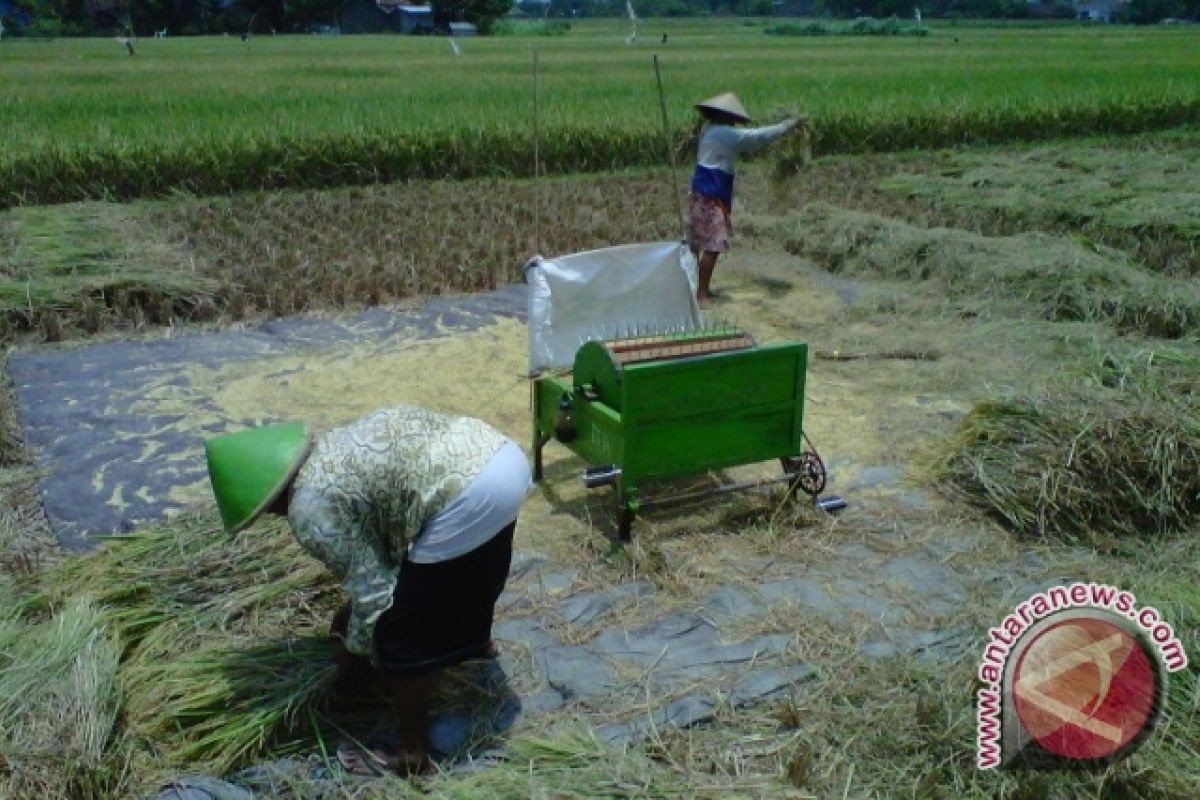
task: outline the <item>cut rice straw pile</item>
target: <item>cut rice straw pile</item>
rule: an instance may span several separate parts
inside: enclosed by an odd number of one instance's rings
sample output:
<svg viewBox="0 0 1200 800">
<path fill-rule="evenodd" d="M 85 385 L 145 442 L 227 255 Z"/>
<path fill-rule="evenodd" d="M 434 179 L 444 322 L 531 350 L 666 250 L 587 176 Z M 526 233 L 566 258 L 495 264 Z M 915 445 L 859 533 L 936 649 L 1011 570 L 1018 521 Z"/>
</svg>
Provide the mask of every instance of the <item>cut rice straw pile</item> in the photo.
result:
<svg viewBox="0 0 1200 800">
<path fill-rule="evenodd" d="M 260 524 L 231 538 L 215 520 L 194 517 L 110 541 L 89 554 L 66 561 L 24 581 L 14 625 L 57 624 L 76 597 L 90 597 L 97 625 L 111 634 L 121 656 L 118 680 L 124 698 L 123 727 L 135 736 L 159 768 L 200 768 L 221 772 L 271 751 L 279 752 L 299 729 L 309 730 L 312 716 L 333 686 L 335 642 L 325 631 L 338 596 L 324 567 L 304 554 L 282 522 Z"/>
<path fill-rule="evenodd" d="M 104 797 L 120 783 L 128 748 L 115 728 L 120 702 L 117 679 L 120 650 L 116 637 L 106 623 L 102 612 L 86 598 L 75 598 L 47 623 L 31 627 L 12 615 L 0 620 L 0 797 L 55 797 L 60 786 L 72 797 Z"/>
<path fill-rule="evenodd" d="M 847 210 L 813 201 L 773 230 L 789 252 L 808 257 L 832 272 L 902 281 L 930 281 L 954 298 L 977 297 L 996 302 L 1020 300 L 1032 306 L 1038 316 L 1046 320 L 1108 322 L 1121 331 L 1133 331 L 1156 337 L 1179 338 L 1200 334 L 1200 289 L 1194 282 L 1167 278 L 1135 268 L 1121 252 L 1100 246 L 1086 246 L 1068 238 L 1037 233 L 992 238 L 956 229 L 925 229 L 874 214 Z"/>
<path fill-rule="evenodd" d="M 1200 520 L 1200 406 L 1194 393 L 1200 371 L 1200 358 L 1173 351 L 1142 351 L 1122 356 L 1105 355 L 1085 384 L 1085 390 L 1065 390 L 1043 399 L 1020 398 L 978 404 L 963 420 L 956 435 L 944 444 L 933 461 L 934 477 L 962 498 L 994 514 L 1017 533 L 1079 541 L 1111 550 L 1122 537 L 1143 537 L 1190 532 Z"/>
</svg>

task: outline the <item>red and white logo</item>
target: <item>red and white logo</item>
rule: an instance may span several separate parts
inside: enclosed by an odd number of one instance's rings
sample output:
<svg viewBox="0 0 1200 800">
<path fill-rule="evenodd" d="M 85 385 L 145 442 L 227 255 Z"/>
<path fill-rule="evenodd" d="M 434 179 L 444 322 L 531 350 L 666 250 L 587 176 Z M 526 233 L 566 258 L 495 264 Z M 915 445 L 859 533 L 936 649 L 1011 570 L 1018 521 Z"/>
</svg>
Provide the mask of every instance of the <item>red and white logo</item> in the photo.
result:
<svg viewBox="0 0 1200 800">
<path fill-rule="evenodd" d="M 1045 750 L 1068 759 L 1093 760 L 1109 758 L 1134 741 L 1151 720 L 1159 699 L 1160 683 L 1153 663 L 1138 639 L 1112 621 L 1096 616 L 1058 621 L 1030 636 L 1028 643 L 1017 651 L 1012 684 L 1012 701 L 1017 718 L 1028 735 Z"/>
<path fill-rule="evenodd" d="M 1166 674 L 1187 667 L 1187 657 L 1171 626 L 1151 607 L 1138 608 L 1133 594 L 1108 586 L 1078 583 L 1037 593 L 990 631 L 978 673 L 983 685 L 977 696 L 977 764 L 982 770 L 998 767 L 1058 768 L 1108 763 L 1130 753 L 1150 733 L 1165 695 Z"/>
</svg>

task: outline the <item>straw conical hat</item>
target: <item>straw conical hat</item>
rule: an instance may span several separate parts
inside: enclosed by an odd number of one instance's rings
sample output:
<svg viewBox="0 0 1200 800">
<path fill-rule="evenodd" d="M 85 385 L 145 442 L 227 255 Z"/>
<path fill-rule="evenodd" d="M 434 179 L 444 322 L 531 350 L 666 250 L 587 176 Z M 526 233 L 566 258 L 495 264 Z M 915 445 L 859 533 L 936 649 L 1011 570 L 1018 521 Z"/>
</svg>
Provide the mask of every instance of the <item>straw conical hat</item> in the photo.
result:
<svg viewBox="0 0 1200 800">
<path fill-rule="evenodd" d="M 743 122 L 750 122 L 750 117 L 737 96 L 731 92 L 727 92 L 713 97 L 696 104 L 697 109 L 707 109 L 720 112 L 736 118 Z"/>
<path fill-rule="evenodd" d="M 247 527 L 271 505 L 291 482 L 306 458 L 311 442 L 306 426 L 301 423 L 268 426 L 212 438 L 204 443 L 210 480 L 225 527 L 231 533 Z"/>
</svg>

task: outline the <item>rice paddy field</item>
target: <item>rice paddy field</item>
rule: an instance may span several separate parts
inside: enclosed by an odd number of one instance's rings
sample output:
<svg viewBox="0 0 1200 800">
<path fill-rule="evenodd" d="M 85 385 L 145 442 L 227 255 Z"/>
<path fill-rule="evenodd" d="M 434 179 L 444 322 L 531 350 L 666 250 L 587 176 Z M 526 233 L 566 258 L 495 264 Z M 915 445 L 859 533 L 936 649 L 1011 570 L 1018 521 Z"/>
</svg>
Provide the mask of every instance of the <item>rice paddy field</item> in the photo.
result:
<svg viewBox="0 0 1200 800">
<path fill-rule="evenodd" d="M 762 117 L 805 111 L 818 118 L 817 153 L 855 153 L 1154 129 L 1194 120 L 1200 112 L 1198 34 L 1190 29 L 1048 27 L 1041 29 L 937 28 L 927 37 L 785 37 L 764 35 L 765 22 L 646 22 L 637 45 L 625 44 L 625 21 L 580 22 L 565 36 L 480 39 L 462 43 L 457 57 L 445 39 L 425 37 L 277 37 L 141 40 L 135 58 L 111 40 L 8 41 L 0 49 L 0 69 L 6 78 L 0 111 L 5 146 L 0 157 L 0 204 L 162 195 L 177 189 L 204 194 L 255 188 L 314 187 L 414 178 L 531 175 L 533 115 L 532 53 L 538 51 L 543 166 L 552 172 L 594 171 L 657 163 L 665 157 L 651 55 L 661 59 L 673 136 L 682 140 L 691 127 L 691 104 L 720 85 L 737 86 L 742 98 Z"/>
<path fill-rule="evenodd" d="M 464 40 L 457 58 L 443 39 L 301 37 L 140 40 L 136 58 L 111 41 L 0 42 L 0 195 L 0 798 L 66 800 L 146 799 L 187 776 L 208 775 L 268 798 L 1029 798 L 1194 798 L 1200 782 L 1200 264 L 1200 34 L 1183 29 L 945 26 L 922 38 L 772 37 L 752 22 L 645 20 L 635 47 L 618 21 L 576 25 L 566 36 Z M 8 368 L 14 361 L 248 330 L 279 316 L 322 321 L 381 306 L 402 311 L 435 296 L 491 290 L 515 282 L 529 256 L 676 237 L 680 194 L 667 165 L 650 54 L 659 52 L 680 163 L 687 165 L 691 101 L 730 87 L 761 117 L 807 111 L 817 130 L 811 164 L 789 145 L 739 166 L 734 247 L 717 268 L 715 313 L 767 341 L 802 339 L 810 344 L 805 422 L 851 508 L 835 518 L 763 491 L 646 514 L 628 547 L 613 542 L 610 498 L 577 487 L 578 460 L 548 448 L 547 484 L 529 496 L 515 546 L 546 561 L 537 579 L 515 577 L 500 625 L 557 619 L 560 604 L 635 583 L 654 600 L 615 606 L 591 624 L 544 623 L 563 646 L 582 647 L 643 625 L 653 610 L 691 614 L 717 592 L 750 596 L 763 612 L 721 629 L 732 643 L 760 635 L 788 642 L 769 668 L 804 670 L 805 678 L 756 703 L 737 704 L 714 677 L 686 687 L 711 702 L 712 715 L 622 742 L 600 736 L 606 725 L 677 699 L 643 673 L 622 674 L 624 691 L 535 711 L 501 734 L 479 725 L 468 743 L 481 759 L 450 759 L 418 779 L 350 777 L 331 758 L 338 739 L 387 726 L 377 693 L 349 701 L 333 670 L 327 624 L 340 590 L 277 520 L 226 537 L 206 496 L 182 515 L 141 524 L 84 554 L 63 551 L 42 508 L 49 475 L 26 438 Z M 987 631 L 1035 588 L 1078 579 L 1116 585 L 1163 612 L 1192 661 L 1171 677 L 1155 730 L 1130 758 L 1083 771 L 982 771 L 975 769 L 975 676 Z M 263 361 L 294 384 L 289 392 L 252 360 L 163 375 L 135 405 L 184 427 L 271 416 L 333 424 L 398 398 L 481 417 L 524 444 L 529 424 L 523 323 L 510 317 L 476 330 L 393 347 L 367 342 Z M 494 714 L 492 691 L 455 672 L 434 705 Z M 896 566 L 934 568 L 962 591 L 946 604 L 906 584 Z M 833 615 L 767 589 L 809 579 L 841 595 Z M 532 51 L 540 54 L 542 151 L 550 177 L 532 176 Z M 514 688 L 530 701 L 532 651 L 501 638 Z M 116 430 L 116 421 L 71 405 L 63 424 Z M 921 625 L 954 635 L 927 650 L 899 647 Z"/>
</svg>

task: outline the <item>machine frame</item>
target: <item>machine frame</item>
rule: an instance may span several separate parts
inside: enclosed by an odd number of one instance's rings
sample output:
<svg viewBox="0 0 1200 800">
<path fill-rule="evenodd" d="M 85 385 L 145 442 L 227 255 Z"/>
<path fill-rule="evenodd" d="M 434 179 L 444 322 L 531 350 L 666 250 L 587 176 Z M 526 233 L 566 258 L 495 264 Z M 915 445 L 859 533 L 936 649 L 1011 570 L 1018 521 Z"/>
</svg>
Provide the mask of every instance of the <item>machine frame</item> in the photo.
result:
<svg viewBox="0 0 1200 800">
<path fill-rule="evenodd" d="M 613 361 L 614 342 L 591 341 L 579 348 L 572 373 L 541 374 L 532 380 L 534 480 L 543 480 L 542 448 L 554 438 L 591 465 L 584 477 L 589 486 L 611 485 L 615 488 L 619 538 L 628 541 L 638 511 L 682 496 L 646 500 L 643 496 L 644 483 L 777 459 L 785 472 L 779 479 L 815 497 L 824 489 L 825 469 L 815 452 L 806 452 L 803 419 L 808 346 L 800 341 L 742 348 L 690 356 L 684 348 L 676 357 L 619 364 Z M 740 489 L 770 481 L 719 487 L 713 491 Z"/>
</svg>

